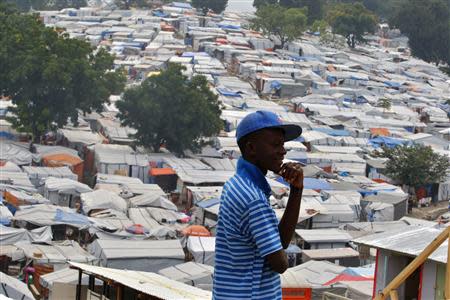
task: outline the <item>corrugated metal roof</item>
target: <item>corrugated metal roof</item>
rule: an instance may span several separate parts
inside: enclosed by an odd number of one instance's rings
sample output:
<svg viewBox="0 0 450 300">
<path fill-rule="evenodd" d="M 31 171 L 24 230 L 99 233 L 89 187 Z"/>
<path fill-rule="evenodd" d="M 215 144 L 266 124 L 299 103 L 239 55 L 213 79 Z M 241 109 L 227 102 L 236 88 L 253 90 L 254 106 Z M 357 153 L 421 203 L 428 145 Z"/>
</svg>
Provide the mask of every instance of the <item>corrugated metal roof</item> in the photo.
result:
<svg viewBox="0 0 450 300">
<path fill-rule="evenodd" d="M 322 242 L 326 243 L 333 242 L 343 242 L 343 243 L 351 241 L 352 237 L 348 233 L 335 229 L 314 229 L 308 230 L 298 229 L 294 232 L 299 236 L 305 241 L 309 243 L 315 243 Z"/>
<path fill-rule="evenodd" d="M 193 299 L 191 300 L 211 299 L 212 295 L 210 291 L 205 291 L 189 285 L 169 279 L 155 273 L 136 271 L 112 269 L 76 263 L 71 263 L 72 266 L 83 271 L 109 279 L 126 286 L 151 296 L 166 300 L 170 300 Z"/>
<path fill-rule="evenodd" d="M 420 254 L 445 228 L 439 228 L 416 226 L 411 226 L 409 227 L 400 229 L 400 230 L 384 232 L 362 237 L 354 240 L 355 243 L 369 246 L 375 248 L 379 248 L 391 251 L 402 253 L 407 255 L 416 256 Z M 448 240 L 447 240 L 429 256 L 429 259 L 438 262 L 443 263 L 447 263 L 447 256 Z"/>
</svg>

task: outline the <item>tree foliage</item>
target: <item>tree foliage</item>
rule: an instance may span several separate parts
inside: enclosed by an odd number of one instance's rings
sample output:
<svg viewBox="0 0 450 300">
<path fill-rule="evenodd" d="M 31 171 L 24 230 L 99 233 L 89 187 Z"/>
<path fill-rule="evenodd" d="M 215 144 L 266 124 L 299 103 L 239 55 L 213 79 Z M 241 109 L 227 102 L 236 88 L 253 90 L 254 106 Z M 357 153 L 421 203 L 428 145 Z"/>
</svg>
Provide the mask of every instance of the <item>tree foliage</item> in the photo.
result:
<svg viewBox="0 0 450 300">
<path fill-rule="evenodd" d="M 415 187 L 433 183 L 438 183 L 446 177 L 446 172 L 450 165 L 448 157 L 434 152 L 431 147 L 417 144 L 411 146 L 403 145 L 391 149 L 387 148 L 383 148 L 383 156 L 389 158 L 387 163 L 385 172 L 387 176 L 404 184 Z"/>
<path fill-rule="evenodd" d="M 403 0 L 397 9 L 395 13 L 390 19 L 390 24 L 399 28 L 401 32 L 408 36 L 409 40 L 409 44 L 412 54 L 428 62 L 439 63 L 441 60 L 450 64 L 450 3 L 445 0 L 429 0 L 425 1 L 419 0 Z"/>
<path fill-rule="evenodd" d="M 385 111 L 390 110 L 390 109 L 392 105 L 391 100 L 387 98 L 380 98 L 377 103 L 378 106 L 383 108 Z"/>
<path fill-rule="evenodd" d="M 297 8 L 285 8 L 276 4 L 274 5 L 266 5 L 259 8 L 255 14 L 257 16 L 251 20 L 251 27 L 256 30 L 260 31 L 267 36 L 273 36 L 280 40 L 282 49 L 286 43 L 294 40 L 300 37 L 304 31 L 307 23 L 306 10 Z"/>
<path fill-rule="evenodd" d="M 346 37 L 349 47 L 354 48 L 357 40 L 359 42 L 364 42 L 363 34 L 368 33 L 373 33 L 377 23 L 377 17 L 371 12 L 365 8 L 363 4 L 359 3 L 349 4 L 351 3 L 340 3 L 333 6 L 327 13 L 327 19 L 334 33 L 340 34 Z"/>
<path fill-rule="evenodd" d="M 103 48 L 93 53 L 91 46 L 86 42 L 75 39 L 70 39 L 66 34 L 59 34 L 52 29 L 44 26 L 36 15 L 23 15 L 0 10 L 0 42 L 2 46 L 0 52 L 0 94 L 10 97 L 16 106 L 12 110 L 14 117 L 10 119 L 14 127 L 21 131 L 31 132 L 36 140 L 48 130 L 65 125 L 69 119 L 76 124 L 78 119 L 78 110 L 85 112 L 102 109 L 102 104 L 107 101 L 111 94 L 120 93 L 124 86 L 124 77 L 120 74 L 110 71 L 113 67 L 113 58 Z"/>
<path fill-rule="evenodd" d="M 254 7 L 259 8 L 265 5 L 269 5 L 278 4 L 283 7 L 288 8 L 306 8 L 305 13 L 308 17 L 308 24 L 312 24 L 314 21 L 323 19 L 324 13 L 324 8 L 327 0 L 254 0 L 253 5 Z"/>
<path fill-rule="evenodd" d="M 220 110 L 216 95 L 209 89 L 207 79 L 203 76 L 194 76 L 190 81 L 182 72 L 186 68 L 176 64 L 169 64 L 168 69 L 155 76 L 148 77 L 140 86 L 126 90 L 122 101 L 116 102 L 120 111 L 119 116 L 123 124 L 134 128 L 138 131 L 135 136 L 141 145 L 151 147 L 157 152 L 163 143 L 167 149 L 178 154 L 182 154 L 184 150 L 198 151 L 202 145 L 202 138 L 212 136 L 218 133 L 222 127 L 222 122 L 220 118 Z"/>
<path fill-rule="evenodd" d="M 198 9 L 209 9 L 218 14 L 223 12 L 226 8 L 228 3 L 228 0 L 192 0 L 192 6 Z"/>
</svg>

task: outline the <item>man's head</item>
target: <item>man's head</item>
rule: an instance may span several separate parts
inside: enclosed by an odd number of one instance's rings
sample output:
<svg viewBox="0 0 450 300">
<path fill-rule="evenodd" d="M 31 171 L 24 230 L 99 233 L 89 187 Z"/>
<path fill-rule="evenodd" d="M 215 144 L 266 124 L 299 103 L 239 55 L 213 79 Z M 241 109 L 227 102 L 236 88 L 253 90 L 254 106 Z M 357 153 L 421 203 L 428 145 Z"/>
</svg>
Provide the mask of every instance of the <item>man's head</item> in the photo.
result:
<svg viewBox="0 0 450 300">
<path fill-rule="evenodd" d="M 302 130 L 300 126 L 289 124 L 283 124 L 276 114 L 266 111 L 257 111 L 246 116 L 238 125 L 236 133 L 237 141 L 243 157 L 261 169 L 264 174 L 268 170 L 278 172 L 285 154 L 284 142 L 295 139 L 301 134 Z"/>
</svg>

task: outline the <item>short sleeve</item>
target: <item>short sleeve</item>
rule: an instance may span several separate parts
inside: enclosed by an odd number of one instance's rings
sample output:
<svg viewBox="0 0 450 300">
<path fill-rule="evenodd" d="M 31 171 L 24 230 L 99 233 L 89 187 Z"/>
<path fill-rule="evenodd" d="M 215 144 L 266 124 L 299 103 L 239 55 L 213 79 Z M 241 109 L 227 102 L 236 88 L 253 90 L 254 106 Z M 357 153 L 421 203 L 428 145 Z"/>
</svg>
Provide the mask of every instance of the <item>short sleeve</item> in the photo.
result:
<svg viewBox="0 0 450 300">
<path fill-rule="evenodd" d="M 272 209 L 266 199 L 260 200 L 253 201 L 249 204 L 247 213 L 243 224 L 245 224 L 246 230 L 255 242 L 261 257 L 264 257 L 279 250 L 283 249 L 280 238 L 278 227 L 278 221 L 273 210 Z"/>
</svg>

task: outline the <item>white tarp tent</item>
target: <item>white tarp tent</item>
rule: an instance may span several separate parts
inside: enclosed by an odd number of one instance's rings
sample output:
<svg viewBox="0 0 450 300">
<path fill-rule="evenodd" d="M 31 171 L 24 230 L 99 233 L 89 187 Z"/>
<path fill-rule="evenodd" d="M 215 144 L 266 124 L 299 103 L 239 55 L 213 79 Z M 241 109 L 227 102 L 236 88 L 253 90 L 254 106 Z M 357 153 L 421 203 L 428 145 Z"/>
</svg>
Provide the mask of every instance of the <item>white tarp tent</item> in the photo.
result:
<svg viewBox="0 0 450 300">
<path fill-rule="evenodd" d="M 190 285 L 207 290 L 212 290 L 213 279 L 214 267 L 204 264 L 197 263 L 192 261 L 163 269 L 161 269 L 158 273 L 170 279 L 178 281 Z"/>
<path fill-rule="evenodd" d="M 2 246 L 7 245 L 11 245 L 17 242 L 23 241 L 38 242 L 50 242 L 53 237 L 50 225 L 34 229 L 29 231 L 25 229 L 21 228 L 13 228 L 0 225 L 0 245 Z"/>
<path fill-rule="evenodd" d="M 89 215 L 90 212 L 95 209 L 106 209 L 111 208 L 119 211 L 125 213 L 127 212 L 127 201 L 116 194 L 110 191 L 106 190 L 96 190 L 94 191 L 81 194 L 81 198 L 82 206 L 84 212 Z"/>
<path fill-rule="evenodd" d="M 189 236 L 187 244 L 187 250 L 191 253 L 193 257 L 195 262 L 209 265 L 214 266 L 215 254 L 215 237 L 209 237 Z"/>
<path fill-rule="evenodd" d="M 144 194 L 133 197 L 128 199 L 128 200 L 130 207 L 154 207 L 161 208 L 169 210 L 173 210 L 176 211 L 177 209 L 176 205 L 172 202 L 168 200 L 164 193 L 162 194 L 156 193 L 153 193 L 149 194 Z"/>
<path fill-rule="evenodd" d="M 1 287 L 0 290 L 0 294 L 13 299 L 28 300 L 33 300 L 35 299 L 25 283 L 21 281 L 2 272 L 0 272 L 0 283 Z"/>
<path fill-rule="evenodd" d="M 49 177 L 45 180 L 44 193 L 44 197 L 50 200 L 52 204 L 69 207 L 74 207 L 75 203 L 75 198 L 80 196 L 81 193 L 91 192 L 92 190 L 90 187 L 84 184 L 77 181 L 66 178 L 61 178 Z"/>
<path fill-rule="evenodd" d="M 149 231 L 149 236 L 159 239 L 174 238 L 176 237 L 176 233 L 175 229 L 162 225 L 152 217 L 148 209 L 146 208 L 130 208 L 128 213 L 131 220 L 136 224 L 140 224 Z"/>
<path fill-rule="evenodd" d="M 156 272 L 162 269 L 179 264 L 184 262 L 185 255 L 179 240 L 100 240 L 98 239 L 88 246 L 89 252 L 100 260 L 100 265 L 106 267 L 142 271 Z"/>
</svg>

